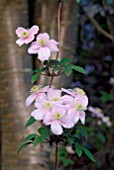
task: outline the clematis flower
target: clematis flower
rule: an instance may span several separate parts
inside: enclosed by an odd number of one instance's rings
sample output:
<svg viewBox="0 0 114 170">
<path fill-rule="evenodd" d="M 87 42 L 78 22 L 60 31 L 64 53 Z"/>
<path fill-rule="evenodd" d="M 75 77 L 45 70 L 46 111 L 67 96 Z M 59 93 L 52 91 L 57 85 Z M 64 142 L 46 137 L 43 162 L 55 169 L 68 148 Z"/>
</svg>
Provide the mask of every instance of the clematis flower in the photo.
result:
<svg viewBox="0 0 114 170">
<path fill-rule="evenodd" d="M 30 91 L 31 93 L 32 94 L 28 97 L 27 98 L 25 104 L 27 107 L 31 105 L 34 100 L 37 101 L 44 99 L 46 99 L 46 95 L 45 92 L 47 92 L 49 88 L 49 86 L 42 87 L 41 85 L 37 86 L 39 85 L 36 85 L 32 87 Z"/>
<path fill-rule="evenodd" d="M 63 132 L 63 128 L 61 127 L 67 128 L 71 128 L 75 125 L 74 124 L 72 117 L 71 118 L 70 114 L 67 114 L 67 110 L 65 108 L 61 107 L 54 106 L 50 112 L 46 113 L 45 113 L 44 117 L 43 122 L 45 125 L 51 125 L 51 129 L 52 133 L 54 133 L 56 135 L 61 135 Z"/>
<path fill-rule="evenodd" d="M 22 44 L 27 44 L 33 41 L 34 39 L 35 34 L 37 34 L 39 30 L 39 27 L 35 25 L 33 26 L 29 29 L 26 29 L 22 27 L 19 27 L 16 31 L 16 33 L 19 38 L 16 42 L 16 44 L 18 44 L 20 46 L 24 45 Z"/>
<path fill-rule="evenodd" d="M 85 124 L 85 111 L 87 108 L 88 103 L 88 99 L 87 96 L 83 95 L 84 96 L 77 95 L 73 100 L 73 102 L 72 102 L 70 107 L 69 108 L 68 114 L 69 114 L 73 117 L 74 121 L 74 123 L 76 123 L 80 120 L 82 124 Z"/>
<path fill-rule="evenodd" d="M 65 92 L 70 95 L 74 97 L 76 97 L 76 95 L 86 95 L 86 94 L 83 89 L 77 88 L 72 89 L 74 90 L 70 89 L 67 89 L 69 90 L 62 88 L 62 91 Z"/>
<path fill-rule="evenodd" d="M 33 54 L 38 54 L 38 59 L 42 61 L 48 60 L 50 58 L 51 54 L 51 52 L 55 52 L 59 51 L 58 46 L 57 48 L 58 42 L 53 39 L 50 39 L 49 34 L 47 33 L 43 33 L 41 34 L 40 34 L 37 36 L 36 41 L 32 43 L 28 50 L 28 53 Z"/>
</svg>

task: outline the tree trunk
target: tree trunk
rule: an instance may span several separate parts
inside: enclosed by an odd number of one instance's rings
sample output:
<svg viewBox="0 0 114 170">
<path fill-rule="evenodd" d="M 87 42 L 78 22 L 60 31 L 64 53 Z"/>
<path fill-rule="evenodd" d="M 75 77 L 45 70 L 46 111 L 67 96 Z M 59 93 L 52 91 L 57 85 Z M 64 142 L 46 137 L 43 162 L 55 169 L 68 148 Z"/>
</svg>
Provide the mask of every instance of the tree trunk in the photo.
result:
<svg viewBox="0 0 114 170">
<path fill-rule="evenodd" d="M 70 0 L 62 4 L 61 25 L 61 46 L 59 58 L 60 59 L 64 57 L 73 58 L 75 54 L 76 50 L 77 42 L 77 35 L 79 18 L 79 14 L 78 5 L 73 1 L 75 0 Z M 40 31 L 43 32 L 47 32 L 52 36 L 50 37 L 56 40 L 57 40 L 57 34 L 58 36 L 57 29 L 57 11 L 58 5 L 57 1 L 49 0 L 45 0 L 42 2 L 38 0 L 36 0 L 35 11 L 35 23 L 37 23 L 40 27 Z M 57 85 L 55 86 L 59 88 L 63 86 L 68 88 L 71 82 L 71 77 L 69 78 L 64 75 L 57 77 L 56 79 L 55 77 L 54 84 Z M 50 78 L 45 77 L 41 77 L 41 82 L 44 84 L 49 84 Z M 38 62 L 36 58 L 36 67 L 38 67 Z M 55 54 L 51 57 L 55 58 Z"/>
<path fill-rule="evenodd" d="M 31 126 L 29 129 L 24 129 L 26 122 L 30 116 L 31 109 L 26 109 L 25 104 L 24 106 L 25 99 L 29 94 L 31 74 L 32 68 L 31 61 L 31 57 L 27 55 L 27 50 L 24 46 L 20 48 L 15 44 L 16 38 L 15 31 L 18 26 L 28 27 L 28 7 L 27 0 L 0 0 L 0 19 L 1 23 L 0 30 L 0 84 L 0 96 L 1 130 L 1 142 L 2 146 L 1 155 L 2 156 L 1 167 L 2 170 L 29 170 L 33 169 L 42 170 L 47 168 L 42 168 L 42 163 L 42 159 L 40 162 L 41 155 L 37 156 L 39 147 L 35 148 L 32 146 L 26 148 L 18 155 L 17 151 L 23 140 L 25 136 L 27 136 L 30 132 L 34 133 L 35 129 Z"/>
</svg>

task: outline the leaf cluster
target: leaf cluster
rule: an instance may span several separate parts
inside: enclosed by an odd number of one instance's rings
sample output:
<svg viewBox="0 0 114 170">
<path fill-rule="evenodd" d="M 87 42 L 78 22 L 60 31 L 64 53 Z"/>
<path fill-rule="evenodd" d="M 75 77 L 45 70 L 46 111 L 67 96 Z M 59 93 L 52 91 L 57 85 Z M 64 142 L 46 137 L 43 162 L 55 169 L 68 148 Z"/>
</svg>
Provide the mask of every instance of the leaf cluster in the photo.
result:
<svg viewBox="0 0 114 170">
<path fill-rule="evenodd" d="M 32 76 L 32 83 L 36 82 L 40 75 L 41 74 L 45 74 L 47 76 L 58 76 L 64 73 L 68 76 L 70 76 L 72 74 L 73 70 L 74 70 L 81 73 L 85 73 L 85 71 L 82 67 L 74 65 L 75 64 L 71 64 L 72 60 L 73 59 L 68 58 L 64 58 L 60 60 L 60 61 L 52 59 L 48 61 L 44 62 L 44 64 L 43 68 L 38 68 L 32 72 L 36 73 Z"/>
</svg>

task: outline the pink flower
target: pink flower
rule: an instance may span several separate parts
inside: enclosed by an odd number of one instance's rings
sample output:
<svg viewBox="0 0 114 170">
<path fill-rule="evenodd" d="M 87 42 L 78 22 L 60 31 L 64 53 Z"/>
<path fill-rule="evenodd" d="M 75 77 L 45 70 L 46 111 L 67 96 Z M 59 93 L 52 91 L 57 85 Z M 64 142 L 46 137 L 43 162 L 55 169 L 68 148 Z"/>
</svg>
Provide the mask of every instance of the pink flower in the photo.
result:
<svg viewBox="0 0 114 170">
<path fill-rule="evenodd" d="M 84 112 L 87 108 L 88 103 L 88 99 L 87 96 L 83 95 L 84 96 L 77 95 L 73 100 L 73 101 L 70 106 L 69 109 L 68 114 L 69 114 L 73 117 L 74 121 L 74 123 L 77 123 L 80 119 L 81 121 L 82 122 L 80 123 L 85 124 L 85 112 Z"/>
<path fill-rule="evenodd" d="M 18 44 L 20 46 L 24 45 L 22 44 L 27 44 L 33 41 L 34 39 L 35 34 L 37 34 L 39 30 L 39 27 L 35 25 L 36 26 L 32 26 L 30 29 L 26 29 L 22 27 L 19 27 L 16 31 L 16 33 L 19 38 L 16 42 L 16 44 Z"/>
<path fill-rule="evenodd" d="M 86 93 L 82 90 L 84 89 L 76 88 L 72 89 L 74 90 L 71 89 L 67 89 L 69 90 L 62 88 L 62 91 L 65 92 L 73 97 L 75 97 L 77 95 L 86 95 Z"/>
<path fill-rule="evenodd" d="M 61 135 L 63 132 L 63 128 L 61 127 L 67 128 L 71 128 L 75 125 L 74 124 L 72 117 L 71 118 L 70 114 L 67 114 L 67 110 L 65 108 L 58 106 L 60 107 L 54 106 L 56 107 L 53 107 L 51 112 L 45 113 L 43 123 L 46 125 L 51 125 L 51 129 L 52 133 L 54 133 L 56 135 Z"/>
<path fill-rule="evenodd" d="M 45 92 L 47 92 L 49 88 L 49 86 L 46 86 L 42 88 L 42 86 L 38 85 L 40 86 L 36 85 L 32 87 L 30 92 L 33 93 L 28 97 L 27 98 L 25 104 L 27 107 L 31 105 L 34 100 L 37 101 L 44 99 L 46 99 L 46 95 Z"/>
<path fill-rule="evenodd" d="M 38 59 L 42 61 L 48 60 L 50 58 L 51 54 L 51 52 L 54 52 L 59 51 L 58 46 L 57 48 L 58 42 L 52 39 L 50 39 L 49 34 L 45 33 L 41 33 L 43 34 L 39 34 L 36 39 L 38 41 L 33 42 L 29 48 L 28 51 L 28 53 L 33 54 L 38 54 Z"/>
</svg>

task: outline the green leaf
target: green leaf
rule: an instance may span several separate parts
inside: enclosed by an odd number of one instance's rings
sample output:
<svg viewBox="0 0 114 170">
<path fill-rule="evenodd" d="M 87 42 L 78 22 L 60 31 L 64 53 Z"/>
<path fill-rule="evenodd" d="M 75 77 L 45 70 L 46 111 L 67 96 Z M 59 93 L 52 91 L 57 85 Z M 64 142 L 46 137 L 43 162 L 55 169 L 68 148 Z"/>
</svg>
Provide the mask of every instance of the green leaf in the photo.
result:
<svg viewBox="0 0 114 170">
<path fill-rule="evenodd" d="M 31 134 L 27 136 L 24 140 L 24 141 L 33 140 L 37 137 L 35 136 L 39 136 L 36 134 Z"/>
<path fill-rule="evenodd" d="M 34 142 L 28 142 L 24 143 L 19 147 L 18 152 L 18 153 L 26 146 L 33 143 Z"/>
<path fill-rule="evenodd" d="M 26 128 L 36 122 L 36 118 L 35 120 L 34 117 L 30 117 L 25 126 L 25 128 Z"/>
<path fill-rule="evenodd" d="M 70 58 L 62 58 L 61 61 L 61 63 L 69 63 L 73 60 Z"/>
<path fill-rule="evenodd" d="M 70 76 L 71 72 L 72 74 L 72 69 L 69 65 L 69 68 L 68 66 L 63 69 L 64 73 L 68 76 Z"/>
<path fill-rule="evenodd" d="M 77 127 L 82 136 L 84 136 L 87 140 L 88 135 L 87 130 L 85 127 L 79 126 Z"/>
<path fill-rule="evenodd" d="M 81 73 L 86 73 L 85 69 L 81 68 L 83 67 L 72 65 L 72 69 L 73 69 Z"/>
<path fill-rule="evenodd" d="M 38 129 L 38 131 L 42 138 L 45 139 L 49 136 L 50 130 L 50 128 L 46 126 L 44 127 L 42 127 Z"/>
<path fill-rule="evenodd" d="M 32 78 L 32 83 L 36 82 L 40 74 L 40 72 L 38 72 L 38 73 L 33 75 Z"/>
<path fill-rule="evenodd" d="M 78 146 L 76 146 L 76 152 L 79 157 L 81 157 L 82 153 L 82 148 L 81 148 Z"/>
<path fill-rule="evenodd" d="M 106 139 L 104 135 L 100 133 L 98 133 L 97 136 L 100 141 L 104 143 L 106 142 Z"/>
<path fill-rule="evenodd" d="M 38 68 L 34 70 L 33 73 L 37 73 L 41 71 L 41 70 L 42 69 Z"/>
<path fill-rule="evenodd" d="M 87 148 L 83 147 L 84 154 L 85 153 L 88 157 L 88 158 L 94 162 L 96 162 L 92 154 Z"/>
<path fill-rule="evenodd" d="M 41 136 L 37 136 L 34 141 L 33 143 L 35 147 L 38 143 L 39 144 L 42 143 L 44 140 Z"/>
</svg>

